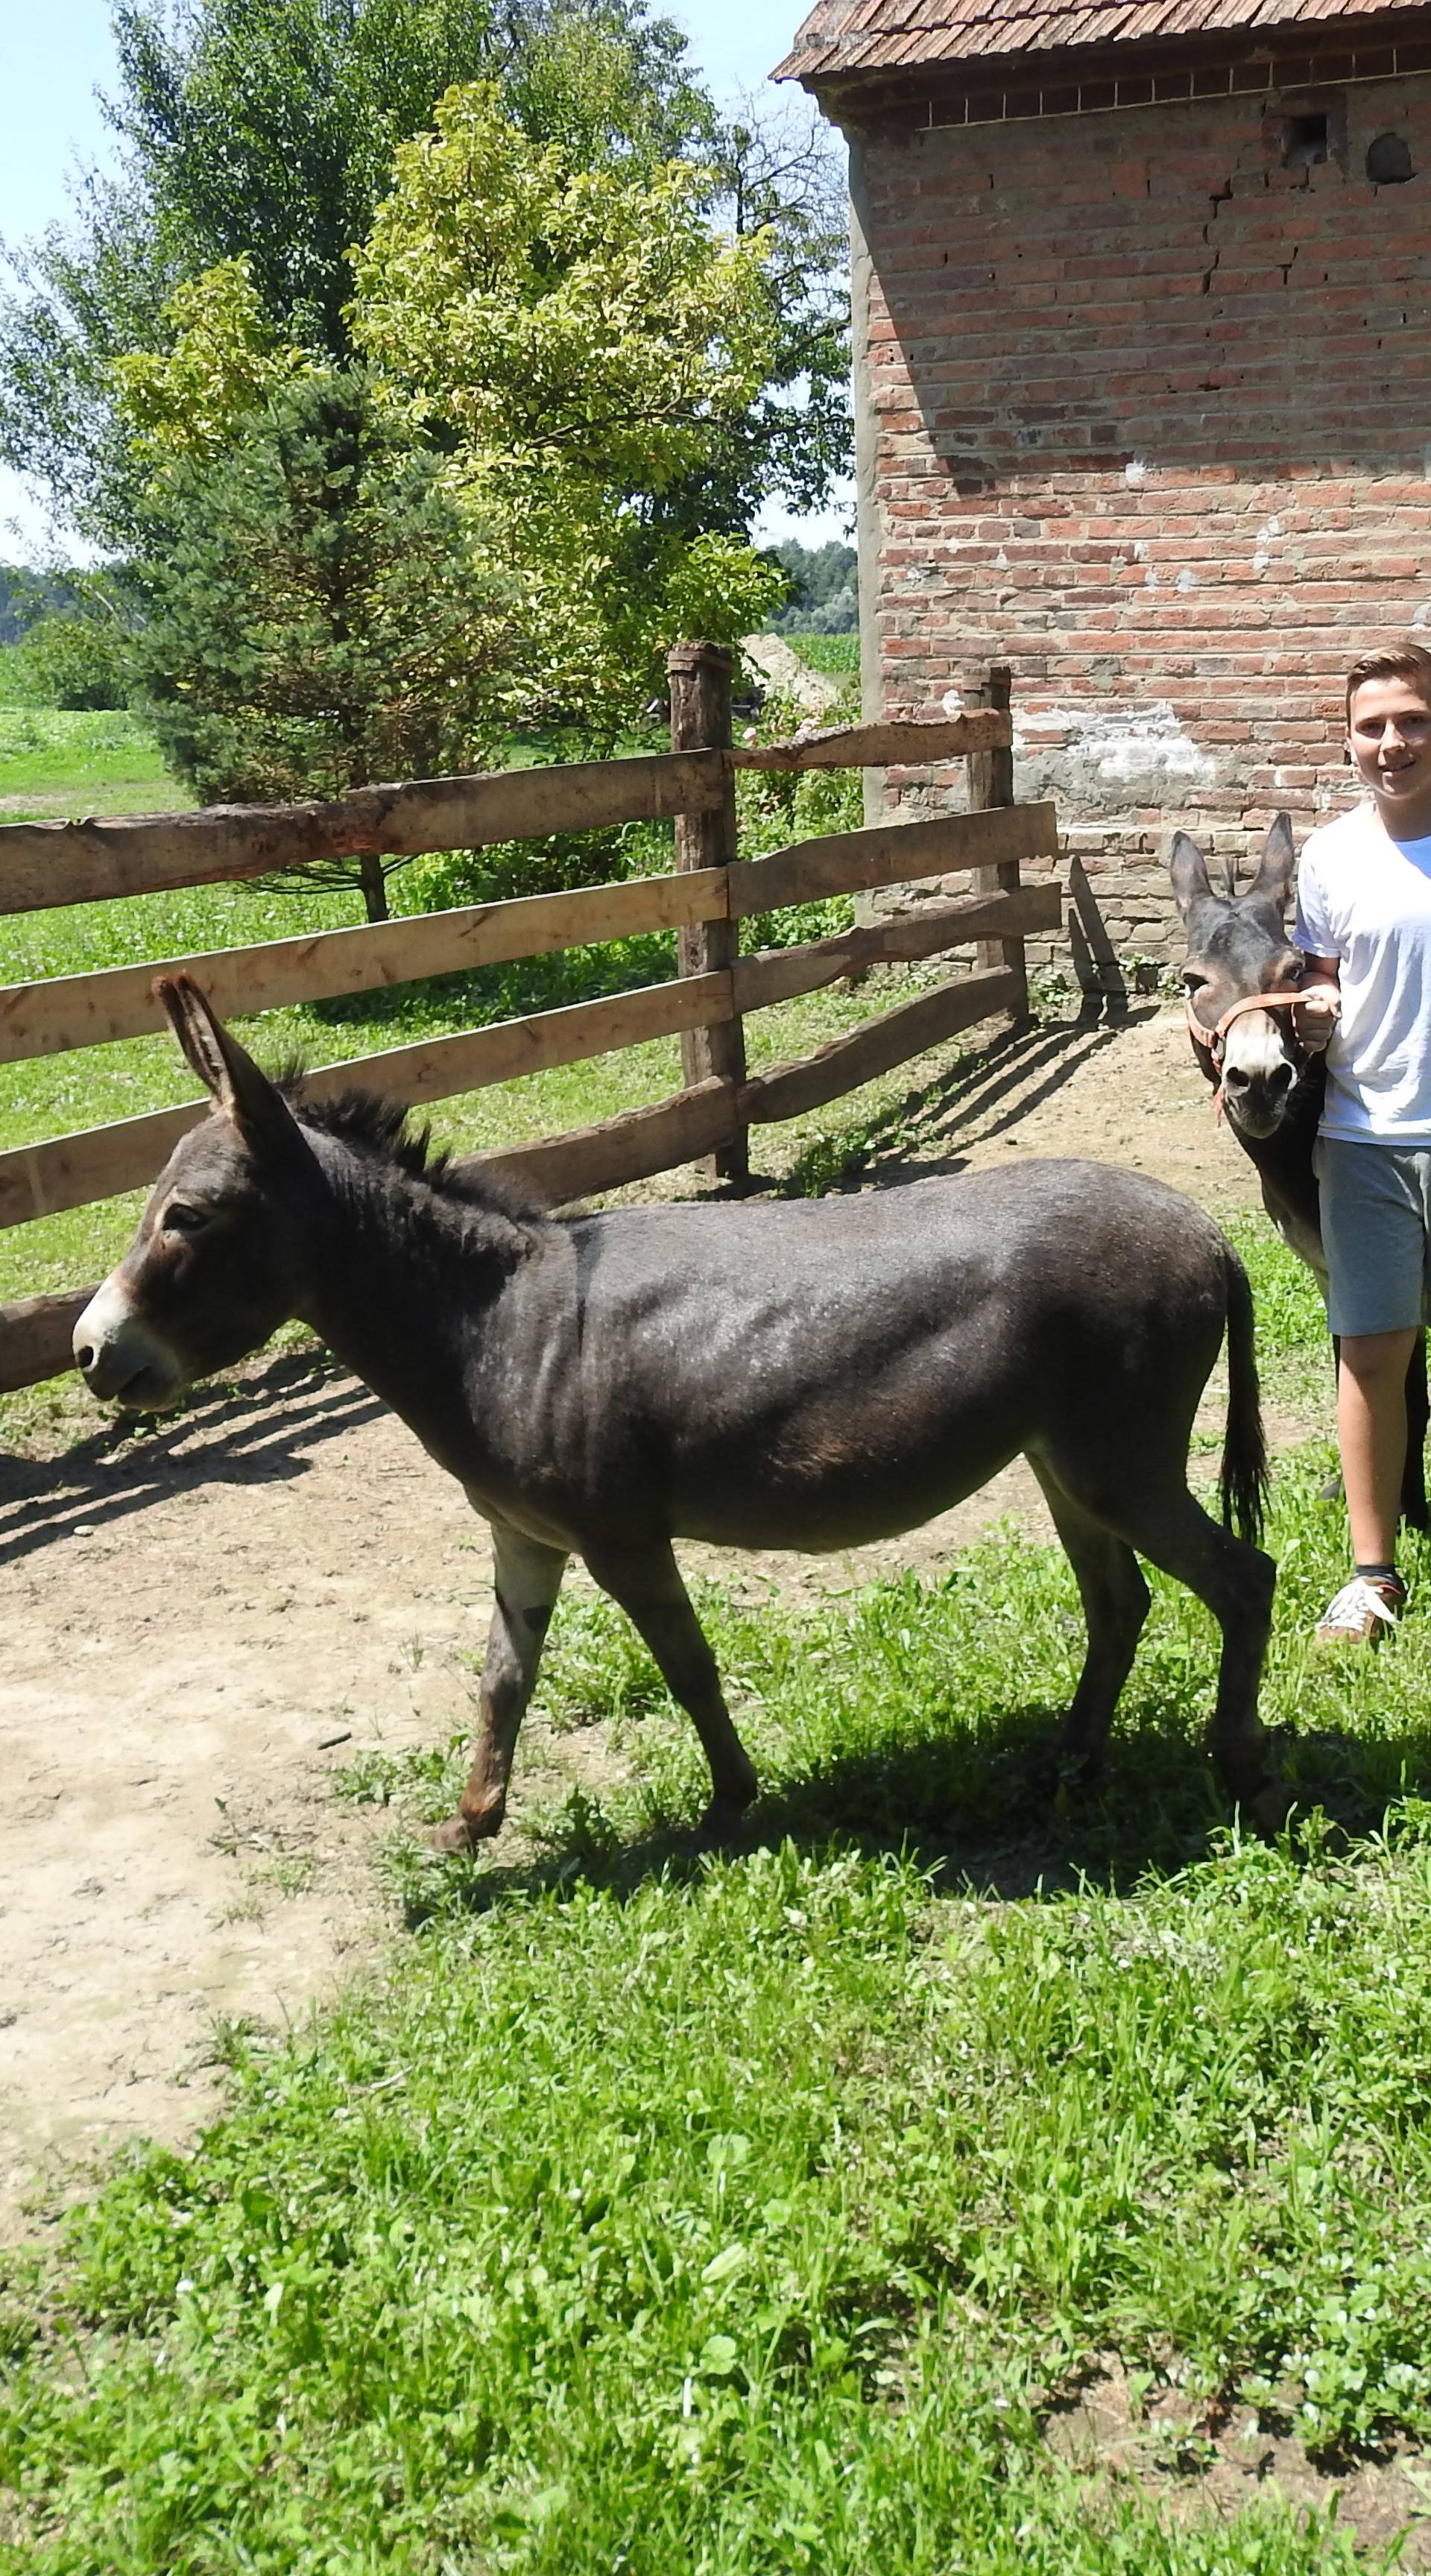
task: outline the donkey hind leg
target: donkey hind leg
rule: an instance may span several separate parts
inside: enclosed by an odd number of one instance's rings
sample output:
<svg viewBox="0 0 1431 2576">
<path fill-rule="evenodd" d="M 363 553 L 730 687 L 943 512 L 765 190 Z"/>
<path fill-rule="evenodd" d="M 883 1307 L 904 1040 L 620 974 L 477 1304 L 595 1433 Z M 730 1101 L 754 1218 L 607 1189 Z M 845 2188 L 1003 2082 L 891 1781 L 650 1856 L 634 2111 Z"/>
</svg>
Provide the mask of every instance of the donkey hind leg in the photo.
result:
<svg viewBox="0 0 1431 2576">
<path fill-rule="evenodd" d="M 1098 1775 L 1117 1701 L 1130 1671 L 1151 1598 L 1131 1547 L 1065 1491 L 1044 1461 L 1030 1456 L 1029 1463 L 1043 1491 L 1057 1531 L 1076 1577 L 1087 1628 L 1087 1653 L 1064 1724 L 1060 1748 L 1063 1763 L 1072 1769 L 1081 1785 L 1091 1785 Z"/>
<path fill-rule="evenodd" d="M 1262 1831 L 1276 1831 L 1285 1819 L 1287 1800 L 1277 1780 L 1270 1742 L 1258 1716 L 1257 1695 L 1270 1627 L 1276 1568 L 1270 1556 L 1218 1526 L 1186 1489 L 1183 1460 L 1168 1459 L 1161 1474 L 1145 1449 L 1140 1458 L 1127 1460 L 1125 1476 L 1100 1483 L 1097 1495 L 1087 1490 L 1086 1480 L 1059 1464 L 1060 1479 L 1084 1490 L 1077 1496 L 1086 1511 L 1201 1598 L 1217 1620 L 1223 1636 L 1217 1695 L 1209 1736 L 1211 1755 L 1226 1793 Z"/>
<path fill-rule="evenodd" d="M 699 1827 L 704 1840 L 717 1841 L 730 1834 L 757 1794 L 757 1776 L 727 1710 L 715 1659 L 696 1616 L 669 1544 L 662 1543 L 641 1554 L 586 1555 L 589 1572 L 631 1619 L 649 1649 L 669 1689 L 693 1721 L 710 1767 L 712 1794 Z"/>
<path fill-rule="evenodd" d="M 549 1623 L 568 1559 L 565 1552 L 536 1542 L 503 1525 L 494 1523 L 495 1597 L 479 1691 L 479 1716 L 472 1766 L 456 1815 L 435 1830 L 435 1848 L 451 1852 L 466 1849 L 498 1832 L 504 1819 L 508 1783 L 519 1727 L 532 1692 Z"/>
</svg>

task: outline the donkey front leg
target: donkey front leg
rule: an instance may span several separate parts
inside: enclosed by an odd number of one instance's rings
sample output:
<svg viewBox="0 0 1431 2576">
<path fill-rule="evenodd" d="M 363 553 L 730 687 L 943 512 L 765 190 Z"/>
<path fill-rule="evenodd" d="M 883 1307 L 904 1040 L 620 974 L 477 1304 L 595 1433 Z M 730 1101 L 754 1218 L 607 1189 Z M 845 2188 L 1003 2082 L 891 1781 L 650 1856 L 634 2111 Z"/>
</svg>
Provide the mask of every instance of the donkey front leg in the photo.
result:
<svg viewBox="0 0 1431 2576">
<path fill-rule="evenodd" d="M 534 1541 L 504 1525 L 493 1523 L 495 1598 L 479 1692 L 479 1717 L 472 1768 L 456 1814 L 436 1829 L 434 1844 L 439 1851 L 461 1851 L 497 1834 L 504 1819 L 508 1783 L 520 1723 L 531 1696 L 549 1623 L 568 1559 L 565 1552 Z"/>
<path fill-rule="evenodd" d="M 700 1626 L 669 1544 L 638 1555 L 586 1556 L 590 1574 L 629 1616 L 648 1647 L 668 1687 L 694 1723 L 710 1767 L 713 1794 L 700 1822 L 702 1839 L 715 1842 L 730 1834 L 757 1794 L 757 1777 L 733 1724 L 724 1699 L 714 1656 Z"/>
</svg>

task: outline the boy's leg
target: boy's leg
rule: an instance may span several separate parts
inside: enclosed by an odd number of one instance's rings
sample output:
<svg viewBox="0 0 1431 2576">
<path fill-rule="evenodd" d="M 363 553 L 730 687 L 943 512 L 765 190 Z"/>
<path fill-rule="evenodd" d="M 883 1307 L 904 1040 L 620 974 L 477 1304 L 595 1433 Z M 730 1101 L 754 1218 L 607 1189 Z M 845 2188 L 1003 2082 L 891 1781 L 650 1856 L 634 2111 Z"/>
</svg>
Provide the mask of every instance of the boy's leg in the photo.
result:
<svg viewBox="0 0 1431 2576">
<path fill-rule="evenodd" d="M 1322 1230 L 1329 1271 L 1328 1319 L 1342 1346 L 1338 1385 L 1338 1430 L 1355 1565 L 1354 1577 L 1337 1594 L 1316 1630 L 1320 1642 L 1371 1642 L 1394 1626 L 1404 1594 L 1395 1572 L 1395 1546 L 1406 1435 L 1405 1378 L 1420 1317 L 1427 1264 L 1427 1213 L 1420 1156 L 1381 1145 L 1321 1138 L 1314 1157 L 1321 1188 Z"/>
<path fill-rule="evenodd" d="M 1402 1477 L 1406 1452 L 1406 1374 L 1417 1331 L 1412 1329 L 1341 1338 L 1338 1395 L 1338 1434 L 1354 1559 L 1360 1565 L 1394 1563 Z"/>
</svg>

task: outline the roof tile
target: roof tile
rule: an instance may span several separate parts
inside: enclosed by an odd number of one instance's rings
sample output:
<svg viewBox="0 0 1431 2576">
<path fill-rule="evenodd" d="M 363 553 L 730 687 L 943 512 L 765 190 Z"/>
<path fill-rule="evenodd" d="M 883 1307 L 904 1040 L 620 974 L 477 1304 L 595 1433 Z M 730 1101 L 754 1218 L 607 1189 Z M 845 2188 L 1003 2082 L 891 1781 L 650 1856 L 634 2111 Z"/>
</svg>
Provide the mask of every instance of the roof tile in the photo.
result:
<svg viewBox="0 0 1431 2576">
<path fill-rule="evenodd" d="M 1146 0 L 1146 5 L 1129 7 L 1128 0 L 1094 0 L 1082 7 L 1069 0 L 817 0 L 776 73 L 777 78 L 825 77 L 963 57 L 1020 57 L 1072 46 L 1130 44 L 1153 37 L 1218 32 L 1255 24 L 1266 27 L 1333 18 L 1359 19 L 1407 14 L 1407 0 Z"/>
</svg>

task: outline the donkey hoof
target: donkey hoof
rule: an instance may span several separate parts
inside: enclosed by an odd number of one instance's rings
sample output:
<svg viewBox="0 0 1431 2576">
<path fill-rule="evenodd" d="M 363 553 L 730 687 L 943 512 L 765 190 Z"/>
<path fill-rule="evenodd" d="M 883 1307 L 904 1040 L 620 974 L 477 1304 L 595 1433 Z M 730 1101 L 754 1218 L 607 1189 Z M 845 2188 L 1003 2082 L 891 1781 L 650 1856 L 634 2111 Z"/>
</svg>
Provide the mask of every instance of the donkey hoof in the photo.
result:
<svg viewBox="0 0 1431 2576">
<path fill-rule="evenodd" d="M 432 1849 L 441 1854 L 461 1853 L 475 1848 L 482 1840 L 492 1838 L 501 1828 L 504 1809 L 499 1806 L 480 1816 L 460 1811 L 437 1826 L 432 1833 Z"/>
<path fill-rule="evenodd" d="M 472 1846 L 472 1838 L 466 1818 L 459 1814 L 445 1820 L 434 1828 L 431 1837 L 431 1848 L 440 1855 L 468 1851 Z"/>
<path fill-rule="evenodd" d="M 1103 1787 L 1106 1776 L 1106 1761 L 1101 1751 L 1079 1753 L 1059 1751 L 1050 1756 L 1038 1759 L 1030 1766 L 1027 1781 L 1031 1802 L 1036 1808 L 1060 1813 L 1097 1795 Z"/>
<path fill-rule="evenodd" d="M 739 1833 L 749 1801 L 713 1797 L 701 1817 L 697 1829 L 697 1841 L 701 1848 L 719 1848 L 732 1842 Z"/>
<path fill-rule="evenodd" d="M 1283 1830 L 1293 1803 L 1291 1793 L 1280 1780 L 1267 1777 L 1250 1789 L 1232 1791 L 1233 1798 L 1240 1809 L 1242 1822 L 1264 1837 L 1272 1841 Z"/>
</svg>

